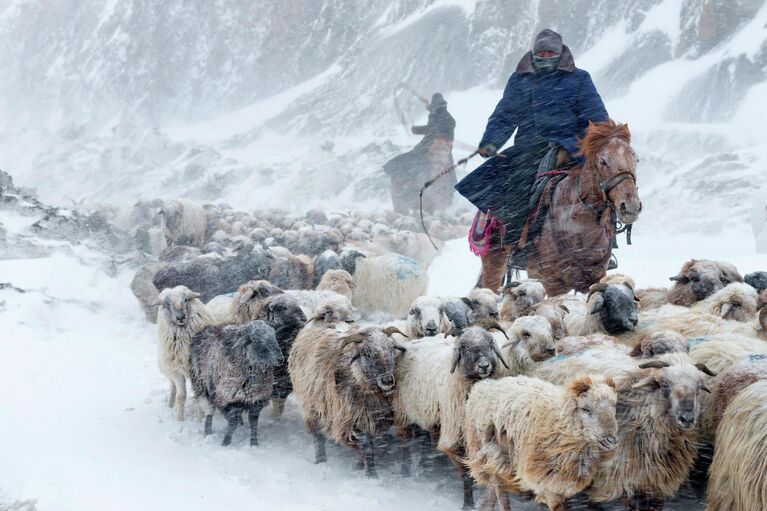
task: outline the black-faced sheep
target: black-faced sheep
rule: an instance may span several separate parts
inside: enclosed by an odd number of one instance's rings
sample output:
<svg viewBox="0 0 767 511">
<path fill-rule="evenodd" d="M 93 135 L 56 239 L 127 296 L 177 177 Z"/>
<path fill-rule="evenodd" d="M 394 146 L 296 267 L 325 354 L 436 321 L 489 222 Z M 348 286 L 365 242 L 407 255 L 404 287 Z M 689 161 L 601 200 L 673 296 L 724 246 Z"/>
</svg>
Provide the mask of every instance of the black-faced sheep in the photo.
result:
<svg viewBox="0 0 767 511">
<path fill-rule="evenodd" d="M 499 315 L 498 310 L 498 296 L 492 291 L 488 289 L 474 288 L 464 297 L 443 297 L 443 303 L 446 315 L 455 328 L 462 330 L 466 327 L 486 319 L 498 319 Z"/>
<path fill-rule="evenodd" d="M 762 293 L 763 291 L 767 290 L 767 272 L 763 271 L 757 271 L 746 275 L 744 278 L 744 282 L 748 284 L 754 288 L 758 293 Z"/>
<path fill-rule="evenodd" d="M 327 250 L 315 257 L 312 262 L 314 267 L 313 282 L 313 288 L 316 288 L 324 274 L 329 270 L 344 269 L 339 255 L 334 250 Z"/>
<path fill-rule="evenodd" d="M 212 261 L 201 258 L 196 258 L 190 261 L 180 261 L 169 264 L 157 271 L 152 281 L 156 289 L 172 288 L 181 285 L 187 287 L 195 292 L 200 293 L 202 301 L 208 302 L 219 293 L 221 277 L 218 266 Z"/>
<path fill-rule="evenodd" d="M 312 263 L 308 256 L 304 255 L 295 255 L 289 254 L 283 257 L 279 256 L 273 262 L 268 280 L 277 286 L 283 289 L 311 289 L 313 280 L 314 268 Z"/>
<path fill-rule="evenodd" d="M 288 371 L 288 356 L 294 340 L 306 323 L 307 318 L 295 300 L 290 296 L 283 294 L 278 294 L 266 298 L 261 305 L 258 318 L 274 329 L 279 347 L 283 358 L 279 365 L 273 368 L 274 378 L 272 397 L 273 417 L 281 418 L 286 400 L 293 388 Z"/>
<path fill-rule="evenodd" d="M 186 397 L 186 379 L 190 377 L 190 347 L 194 336 L 204 328 L 212 323 L 212 317 L 206 306 L 199 299 L 200 295 L 183 286 L 178 286 L 173 288 L 165 289 L 160 293 L 158 299 L 160 309 L 158 313 L 158 365 L 161 372 L 170 380 L 170 398 L 168 403 L 170 407 L 176 405 L 178 420 L 184 420 L 184 409 Z"/>
<path fill-rule="evenodd" d="M 416 299 L 412 304 L 407 316 L 406 327 L 406 333 L 411 339 L 420 338 L 426 336 L 433 336 L 439 333 L 447 334 L 451 331 L 452 326 L 445 312 L 445 307 L 441 298 L 435 297 L 422 296 Z"/>
<path fill-rule="evenodd" d="M 706 511 L 750 511 L 767 509 L 767 381 L 757 381 L 741 391 L 732 401 L 723 414 L 717 433 L 717 445 L 710 469 Z"/>
<path fill-rule="evenodd" d="M 189 245 L 197 247 L 203 247 L 208 219 L 205 209 L 200 205 L 186 199 L 175 199 L 164 202 L 160 212 L 165 236 L 169 245 Z"/>
<path fill-rule="evenodd" d="M 241 325 L 209 326 L 194 337 L 191 348 L 191 379 L 195 397 L 205 413 L 205 435 L 212 433 L 212 419 L 215 408 L 222 411 L 226 417 L 228 424 L 222 445 L 230 445 L 233 434 L 241 420 L 242 412 L 247 410 L 250 427 L 250 446 L 258 445 L 257 432 L 258 419 L 261 411 L 272 397 L 274 379 L 273 369 L 281 363 L 283 358 L 273 329 L 262 321 L 254 321 Z"/>
<path fill-rule="evenodd" d="M 632 288 L 624 284 L 608 284 L 600 283 L 591 287 L 586 301 L 575 298 L 566 299 L 563 304 L 569 311 L 565 316 L 565 325 L 568 335 L 587 335 L 595 333 L 603 333 L 613 335 L 636 329 L 639 319 L 637 308 L 637 300 Z"/>
<path fill-rule="evenodd" d="M 536 501 L 547 505 L 549 510 L 565 510 L 565 499 L 587 488 L 603 462 L 611 456 L 616 444 L 617 431 L 616 410 L 616 393 L 611 379 L 583 375 L 569 381 L 564 388 L 538 379 L 521 376 L 482 381 L 474 385 L 466 403 L 466 460 L 474 479 L 487 488 L 483 509 L 491 509 L 498 497 L 502 509 L 510 509 L 504 493 L 532 491 L 536 496 Z"/>
<path fill-rule="evenodd" d="M 326 436 L 340 444 L 354 448 L 362 455 L 363 465 L 369 477 L 376 477 L 374 460 L 375 438 L 389 428 L 393 422 L 392 395 L 395 385 L 395 363 L 398 353 L 407 351 L 390 338 L 392 331 L 371 327 L 367 327 L 343 333 L 330 329 L 304 329 L 295 340 L 289 356 L 289 371 L 294 387 L 294 395 L 302 411 L 306 428 L 315 438 L 315 463 L 326 461 L 324 442 Z"/>
<path fill-rule="evenodd" d="M 509 321 L 513 321 L 524 314 L 529 308 L 543 301 L 545 297 L 545 290 L 543 286 L 539 281 L 533 280 L 525 280 L 512 282 L 506 285 L 501 292 L 502 296 L 501 304 L 499 313 L 502 320 Z"/>
<path fill-rule="evenodd" d="M 415 425 L 439 437 L 437 448 L 449 457 L 461 474 L 464 486 L 464 509 L 473 507 L 473 484 L 461 459 L 464 453 L 463 429 L 464 425 L 464 405 L 472 385 L 477 381 L 501 374 L 497 370 L 504 362 L 493 337 L 482 327 L 468 327 L 452 345 L 439 338 L 428 338 L 415 343 L 408 343 L 408 350 L 397 362 L 397 387 L 394 400 L 395 426 L 400 437 L 405 440 L 411 436 L 411 426 Z M 407 444 L 403 462 L 403 473 L 409 474 L 409 458 Z"/>
</svg>

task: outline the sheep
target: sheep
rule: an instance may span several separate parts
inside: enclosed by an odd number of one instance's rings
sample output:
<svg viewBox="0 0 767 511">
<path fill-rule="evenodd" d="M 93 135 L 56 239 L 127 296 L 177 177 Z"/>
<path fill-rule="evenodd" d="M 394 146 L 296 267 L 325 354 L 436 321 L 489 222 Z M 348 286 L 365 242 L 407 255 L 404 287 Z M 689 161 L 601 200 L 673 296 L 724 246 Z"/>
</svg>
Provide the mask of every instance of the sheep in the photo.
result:
<svg viewBox="0 0 767 511">
<path fill-rule="evenodd" d="M 257 446 L 257 424 L 260 413 L 271 397 L 274 380 L 273 369 L 282 362 L 282 354 L 276 338 L 274 329 L 262 321 L 253 321 L 242 325 L 208 326 L 194 337 L 191 344 L 191 380 L 196 400 L 205 413 L 204 435 L 212 434 L 212 419 L 214 410 L 220 410 L 225 414 L 228 424 L 222 444 L 227 447 L 231 442 L 232 436 L 241 419 L 242 412 L 247 409 L 250 428 L 250 446 Z"/>
<path fill-rule="evenodd" d="M 284 257 L 277 257 L 272 265 L 270 274 L 268 280 L 278 287 L 285 289 L 311 289 L 312 285 L 314 269 L 313 265 L 308 256 L 302 254 L 297 256 L 291 254 Z"/>
<path fill-rule="evenodd" d="M 669 290 L 657 288 L 636 291 L 640 299 L 642 309 L 655 308 L 667 303 L 676 305 L 689 306 L 706 298 L 726 285 L 735 282 L 743 282 L 743 278 L 734 266 L 725 262 L 693 259 L 685 263 L 679 273 L 669 279 L 676 284 Z"/>
<path fill-rule="evenodd" d="M 284 293 L 281 289 L 264 280 L 253 280 L 241 285 L 233 295 L 219 295 L 208 302 L 207 306 L 214 318 L 214 324 L 246 323 L 257 318 L 261 308 L 261 302 L 270 296 Z"/>
<path fill-rule="evenodd" d="M 664 330 L 651 333 L 640 340 L 631 351 L 630 356 L 642 359 L 649 359 L 667 353 L 689 353 L 689 347 L 688 339 L 675 331 L 671 330 Z"/>
<path fill-rule="evenodd" d="M 236 291 L 240 285 L 251 280 L 268 280 L 279 287 L 278 283 L 269 279 L 274 258 L 271 253 L 260 246 L 254 245 L 248 240 L 236 244 L 233 250 L 234 254 L 217 263 L 219 270 L 219 280 L 215 294 L 223 294 Z"/>
<path fill-rule="evenodd" d="M 147 264 L 141 267 L 136 273 L 130 284 L 130 288 L 136 298 L 139 302 L 144 313 L 147 321 L 153 323 L 157 322 L 158 311 L 157 306 L 159 294 L 152 281 L 157 272 L 164 267 L 167 263 L 159 262 Z"/>
<path fill-rule="evenodd" d="M 328 270 L 324 275 L 316 287 L 316 290 L 321 291 L 325 290 L 335 292 L 348 298 L 351 300 L 353 296 L 353 289 L 357 288 L 352 277 L 347 271 L 340 269 L 333 270 Z"/>
<path fill-rule="evenodd" d="M 341 259 L 335 251 L 329 249 L 318 255 L 312 260 L 314 268 L 313 281 L 312 289 L 313 287 L 315 290 L 321 279 L 327 271 L 337 269 L 344 269 L 341 262 Z M 351 274 L 353 272 L 347 272 Z"/>
<path fill-rule="evenodd" d="M 723 319 L 744 322 L 752 320 L 756 314 L 758 297 L 757 293 L 750 285 L 743 283 L 731 283 L 691 307 L 692 310 L 701 310 L 717 316 Z"/>
<path fill-rule="evenodd" d="M 160 211 L 162 227 L 169 245 L 189 245 L 197 247 L 202 247 L 206 239 L 205 237 L 208 218 L 206 211 L 201 205 L 186 199 L 172 199 L 164 202 Z"/>
<path fill-rule="evenodd" d="M 504 493 L 530 491 L 535 493 L 537 502 L 546 504 L 550 510 L 564 510 L 565 499 L 588 488 L 598 469 L 612 455 L 617 435 L 616 405 L 617 399 L 613 381 L 608 378 L 580 375 L 561 387 L 538 379 L 523 376 L 481 381 L 473 386 L 465 406 L 466 460 L 471 474 L 477 482 L 486 486 L 483 509 L 490 509 L 497 497 L 503 509 L 510 509 Z"/>
<path fill-rule="evenodd" d="M 445 307 L 441 299 L 437 297 L 420 296 L 412 304 L 408 313 L 405 332 L 411 338 L 420 338 L 426 336 L 433 336 L 439 333 L 447 334 L 451 331 L 452 325 L 445 312 Z"/>
<path fill-rule="evenodd" d="M 760 340 L 735 334 L 718 334 L 690 340 L 690 356 L 693 361 L 705 365 L 718 374 L 723 374 L 737 362 L 752 356 L 767 355 L 767 344 Z M 713 443 L 715 430 L 713 426 L 713 410 L 714 402 L 711 396 L 703 396 L 701 403 L 700 440 L 709 444 Z M 719 381 L 718 377 L 711 382 L 713 387 Z"/>
<path fill-rule="evenodd" d="M 508 365 L 505 375 L 514 376 L 529 374 L 540 363 L 556 355 L 556 350 L 550 324 L 544 318 L 536 316 L 525 316 L 517 319 L 506 331 L 510 339 L 502 347 L 502 352 Z"/>
<path fill-rule="evenodd" d="M 612 337 L 602 334 L 594 334 L 587 336 L 569 336 L 555 342 L 556 355 L 570 355 L 591 349 L 598 348 L 614 349 L 623 353 L 628 353 L 630 348 L 619 343 Z"/>
<path fill-rule="evenodd" d="M 758 381 L 747 387 L 734 398 L 723 414 L 721 423 L 717 431 L 717 445 L 710 469 L 708 486 L 706 511 L 747 511 L 767 509 L 767 381 Z"/>
<path fill-rule="evenodd" d="M 501 292 L 502 296 L 501 305 L 499 313 L 501 319 L 508 321 L 513 321 L 522 315 L 529 308 L 543 301 L 545 297 L 545 290 L 543 286 L 539 281 L 530 279 L 520 282 L 512 282 L 506 285 Z"/>
<path fill-rule="evenodd" d="M 767 290 L 767 272 L 763 271 L 757 271 L 746 275 L 744 278 L 744 282 L 752 286 L 759 294 Z"/>
<path fill-rule="evenodd" d="M 330 295 L 321 299 L 317 307 L 313 312 L 313 316 L 307 322 L 320 322 L 323 327 L 334 328 L 342 324 L 350 324 L 354 323 L 357 317 L 356 310 L 352 307 L 351 303 L 346 297 L 339 295 Z"/>
<path fill-rule="evenodd" d="M 288 371 L 288 354 L 295 339 L 301 329 L 305 326 L 307 318 L 295 300 L 288 295 L 278 294 L 266 298 L 261 305 L 261 309 L 258 315 L 257 319 L 261 320 L 274 329 L 282 357 L 282 361 L 273 368 L 274 378 L 272 397 L 273 417 L 277 419 L 281 418 L 286 400 L 293 388 Z"/>
<path fill-rule="evenodd" d="M 330 300 L 341 300 L 347 305 L 349 309 L 352 309 L 352 302 L 345 296 L 330 290 L 286 290 L 285 293 L 293 297 L 297 302 L 307 316 L 312 316 L 320 307 L 323 301 Z"/>
<path fill-rule="evenodd" d="M 529 308 L 522 312 L 521 316 L 539 316 L 545 318 L 550 324 L 552 328 L 552 334 L 555 340 L 560 340 L 564 338 L 568 335 L 565 324 L 565 316 L 570 312 L 567 306 L 549 298 Z"/>
<path fill-rule="evenodd" d="M 419 296 L 426 294 L 428 283 L 428 276 L 421 266 L 415 260 L 395 254 L 362 258 L 353 257 L 357 267 L 350 273 L 353 277 L 357 287 L 353 297 L 353 304 L 364 313 L 369 314 L 376 312 L 381 312 L 398 317 L 405 317 L 413 300 Z M 344 269 L 349 270 L 345 265 Z"/>
<path fill-rule="evenodd" d="M 157 321 L 158 329 L 158 364 L 160 371 L 170 380 L 170 390 L 169 407 L 177 406 L 177 420 L 183 421 L 186 396 L 186 379 L 190 377 L 190 347 L 194 336 L 204 328 L 212 323 L 213 319 L 208 309 L 200 299 L 200 294 L 193 292 L 185 286 L 177 286 L 173 288 L 163 289 L 158 298 L 160 310 Z"/>
<path fill-rule="evenodd" d="M 306 429 L 315 437 L 315 463 L 326 462 L 325 436 L 340 444 L 354 448 L 362 454 L 362 463 L 368 477 L 376 477 L 374 461 L 374 439 L 390 427 L 393 421 L 392 396 L 395 385 L 395 362 L 398 353 L 407 351 L 390 338 L 393 330 L 367 327 L 343 333 L 330 329 L 305 329 L 297 336 L 289 355 L 288 368 L 294 387 L 294 396 L 301 409 Z"/>
<path fill-rule="evenodd" d="M 624 284 L 633 290 L 637 289 L 636 288 L 635 280 L 631 277 L 624 274 L 616 273 L 604 276 L 599 282 L 605 284 Z"/>
<path fill-rule="evenodd" d="M 624 284 L 610 284 L 598 283 L 591 287 L 586 301 L 572 298 L 568 299 L 563 303 L 569 311 L 564 318 L 567 335 L 587 335 L 595 333 L 604 333 L 612 335 L 634 330 L 638 323 L 637 300 L 632 288 Z"/>
<path fill-rule="evenodd" d="M 156 289 L 161 289 L 184 286 L 196 292 L 200 293 L 202 301 L 207 302 L 220 293 L 221 274 L 218 266 L 210 260 L 201 258 L 195 258 L 189 261 L 177 261 L 160 268 L 154 276 L 152 282 Z"/>
<path fill-rule="evenodd" d="M 497 295 L 492 291 L 488 289 L 475 288 L 470 291 L 466 297 L 443 297 L 443 303 L 446 314 L 453 326 L 460 330 L 465 328 L 470 325 L 486 319 L 498 319 L 499 316 L 497 303 L 498 299 Z"/>
<path fill-rule="evenodd" d="M 730 402 L 744 389 L 753 383 L 760 380 L 767 380 L 767 355 L 750 355 L 749 357 L 735 363 L 724 372 L 719 374 L 713 387 L 711 399 L 712 403 L 711 414 L 712 431 L 716 432 L 722 417 Z"/>
<path fill-rule="evenodd" d="M 606 461 L 599 470 L 586 494 L 591 502 L 601 503 L 625 497 L 629 503 L 661 507 L 663 500 L 674 495 L 681 484 L 687 477 L 696 457 L 697 424 L 700 410 L 700 391 L 709 392 L 703 375 L 716 375 L 705 364 L 697 363 L 685 353 L 666 354 L 638 365 L 631 357 L 591 350 L 583 354 L 545 363 L 540 366 L 536 375 L 554 383 L 562 383 L 570 375 L 585 372 L 613 377 L 618 395 L 617 415 L 618 423 L 618 443 L 615 457 Z M 661 459 L 652 453 L 665 453 Z"/>
<path fill-rule="evenodd" d="M 431 433 L 439 432 L 438 449 L 446 454 L 461 474 L 464 487 L 464 509 L 473 508 L 473 497 L 472 482 L 460 458 L 463 454 L 463 438 L 464 406 L 468 393 L 475 382 L 498 374 L 499 361 L 505 365 L 499 349 L 491 335 L 482 327 L 468 327 L 452 346 L 437 338 L 424 339 L 417 343 L 408 344 L 408 351 L 401 356 L 397 363 L 396 378 L 398 383 L 394 396 L 394 424 L 400 438 L 406 441 L 411 435 L 411 426 L 416 425 Z M 403 447 L 403 474 L 409 475 L 409 449 Z"/>
</svg>

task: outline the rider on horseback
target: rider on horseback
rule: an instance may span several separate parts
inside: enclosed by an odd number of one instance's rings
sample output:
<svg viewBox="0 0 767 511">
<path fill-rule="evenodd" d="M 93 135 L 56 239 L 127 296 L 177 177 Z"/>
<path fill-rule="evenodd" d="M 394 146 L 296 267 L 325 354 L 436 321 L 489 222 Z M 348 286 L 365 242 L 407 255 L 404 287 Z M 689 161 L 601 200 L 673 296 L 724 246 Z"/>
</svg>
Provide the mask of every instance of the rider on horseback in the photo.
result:
<svg viewBox="0 0 767 511">
<path fill-rule="evenodd" d="M 490 213 L 503 223 L 503 245 L 510 246 L 519 242 L 525 222 L 532 207 L 530 198 L 536 175 L 569 162 L 579 163 L 583 160 L 577 153 L 577 139 L 583 137 L 590 121 L 596 122 L 608 120 L 608 114 L 588 72 L 575 67 L 573 55 L 558 33 L 546 28 L 536 36 L 532 51 L 525 54 L 507 83 L 503 96 L 490 117 L 479 147 L 479 155 L 490 159 L 457 184 L 455 188 L 483 213 Z M 498 288 L 502 276 L 487 278 L 483 275 L 483 287 Z M 513 146 L 502 153 L 496 153 L 509 139 L 517 129 Z"/>
</svg>

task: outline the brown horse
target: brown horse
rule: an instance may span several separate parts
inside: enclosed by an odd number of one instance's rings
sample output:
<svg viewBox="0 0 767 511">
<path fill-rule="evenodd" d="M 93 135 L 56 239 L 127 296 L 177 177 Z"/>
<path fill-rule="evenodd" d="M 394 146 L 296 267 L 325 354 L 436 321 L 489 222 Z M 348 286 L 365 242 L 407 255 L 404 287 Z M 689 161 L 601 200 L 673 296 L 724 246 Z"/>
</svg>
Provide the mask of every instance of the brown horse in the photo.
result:
<svg viewBox="0 0 767 511">
<path fill-rule="evenodd" d="M 630 145 L 630 132 L 627 125 L 609 120 L 598 124 L 590 123 L 585 137 L 580 140 L 580 152 L 586 160 L 582 167 L 574 167 L 554 189 L 540 235 L 527 244 L 528 256 L 527 272 L 529 276 L 540 280 L 551 297 L 573 290 L 586 293 L 590 286 L 600 280 L 606 273 L 611 251 L 612 226 L 611 213 L 623 224 L 631 224 L 636 221 L 642 208 L 636 185 L 636 156 Z M 506 259 L 512 251 L 511 247 L 496 247 L 483 258 L 482 285 L 498 286 L 504 272 Z"/>
</svg>

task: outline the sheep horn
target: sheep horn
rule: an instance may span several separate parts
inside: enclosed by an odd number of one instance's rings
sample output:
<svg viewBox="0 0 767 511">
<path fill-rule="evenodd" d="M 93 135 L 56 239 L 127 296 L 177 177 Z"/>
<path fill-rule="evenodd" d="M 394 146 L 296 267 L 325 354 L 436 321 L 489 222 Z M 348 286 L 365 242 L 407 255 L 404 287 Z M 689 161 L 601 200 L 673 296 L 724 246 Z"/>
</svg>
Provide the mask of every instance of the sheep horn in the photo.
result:
<svg viewBox="0 0 767 511">
<path fill-rule="evenodd" d="M 716 373 L 711 370 L 703 363 L 696 363 L 695 366 L 697 368 L 702 372 L 707 375 L 712 377 L 717 376 L 717 373 Z"/>
<path fill-rule="evenodd" d="M 726 302 L 722 304 L 722 305 L 719 316 L 723 318 L 725 318 L 732 308 L 732 304 L 728 302 Z"/>
<path fill-rule="evenodd" d="M 461 356 L 460 350 L 454 348 L 454 352 L 450 371 L 451 375 L 455 370 L 460 360 Z"/>
<path fill-rule="evenodd" d="M 707 386 L 703 385 L 701 386 L 701 390 L 702 390 L 710 394 L 711 394 L 711 391 Z"/>
<path fill-rule="evenodd" d="M 508 335 L 498 322 L 491 320 L 487 320 L 479 324 L 487 331 L 496 330 L 502 333 L 507 340 L 510 340 Z"/>
<path fill-rule="evenodd" d="M 590 287 L 587 297 L 587 301 L 589 301 L 593 294 L 600 293 L 607 289 L 608 288 L 608 284 L 604 283 L 598 283 Z"/>
<path fill-rule="evenodd" d="M 500 350 L 495 342 L 493 342 L 493 349 L 496 355 L 502 364 L 508 369 L 510 368 L 504 359 Z"/>
<path fill-rule="evenodd" d="M 513 347 L 517 345 L 520 341 L 519 340 L 515 340 L 506 343 L 502 345 L 502 348 Z"/>
<path fill-rule="evenodd" d="M 564 311 L 567 314 L 571 313 L 570 312 L 569 308 L 563 304 L 559 304 L 560 309 Z"/>
<path fill-rule="evenodd" d="M 398 343 L 395 343 L 394 347 L 395 349 L 400 351 L 400 352 L 404 353 L 408 350 L 406 348 Z"/>
<path fill-rule="evenodd" d="M 400 335 L 406 338 L 410 338 L 396 327 L 394 326 L 389 326 L 384 329 L 383 332 L 386 336 L 390 336 L 395 333 Z"/>
<path fill-rule="evenodd" d="M 364 334 L 360 332 L 355 332 L 348 335 L 342 339 L 341 348 L 343 348 L 349 344 L 354 343 L 358 344 L 364 342 L 365 338 Z"/>
<path fill-rule="evenodd" d="M 325 314 L 321 315 L 318 314 L 313 316 L 307 320 L 307 323 L 316 321 L 320 320 L 324 320 L 324 315 Z"/>
<path fill-rule="evenodd" d="M 639 365 L 638 367 L 641 369 L 652 368 L 663 368 L 668 367 L 671 365 L 670 364 L 664 361 L 657 360 L 653 360 Z"/>
</svg>

